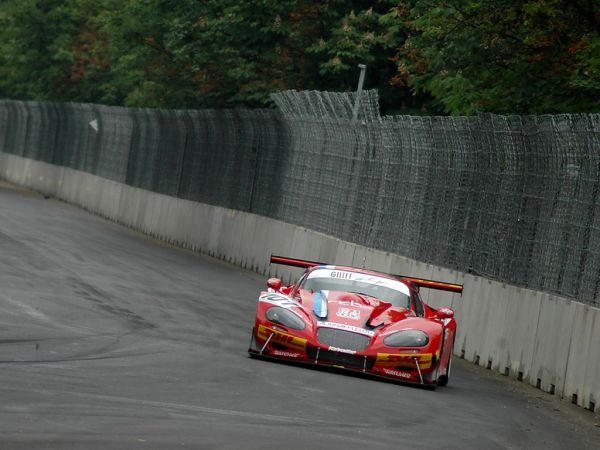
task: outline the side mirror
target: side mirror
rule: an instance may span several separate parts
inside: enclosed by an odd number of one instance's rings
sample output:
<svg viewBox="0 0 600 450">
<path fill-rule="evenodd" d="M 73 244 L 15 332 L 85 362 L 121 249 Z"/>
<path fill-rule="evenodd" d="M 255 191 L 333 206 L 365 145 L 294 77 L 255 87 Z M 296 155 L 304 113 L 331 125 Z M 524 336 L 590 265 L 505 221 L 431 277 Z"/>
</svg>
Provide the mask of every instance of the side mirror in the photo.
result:
<svg viewBox="0 0 600 450">
<path fill-rule="evenodd" d="M 267 280 L 267 284 L 268 288 L 273 290 L 274 291 L 279 291 L 281 288 L 282 284 L 282 280 L 277 278 L 270 278 Z"/>
<path fill-rule="evenodd" d="M 438 318 L 443 319 L 450 319 L 454 317 L 454 311 L 452 308 L 446 307 L 441 307 L 436 310 L 436 314 Z"/>
</svg>

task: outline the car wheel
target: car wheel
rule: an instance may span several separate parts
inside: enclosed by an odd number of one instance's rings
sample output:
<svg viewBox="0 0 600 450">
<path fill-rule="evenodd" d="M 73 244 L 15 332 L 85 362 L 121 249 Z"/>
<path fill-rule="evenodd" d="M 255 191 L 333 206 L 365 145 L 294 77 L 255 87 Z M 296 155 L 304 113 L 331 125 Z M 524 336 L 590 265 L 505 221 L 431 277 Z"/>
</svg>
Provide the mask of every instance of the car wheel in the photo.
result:
<svg viewBox="0 0 600 450">
<path fill-rule="evenodd" d="M 254 329 L 253 328 L 251 335 L 249 347 L 248 352 L 250 357 L 255 357 L 259 356 L 258 353 L 261 350 L 258 348 L 258 344 L 255 337 Z"/>
<path fill-rule="evenodd" d="M 449 353 L 448 365 L 447 369 L 446 374 L 439 377 L 437 382 L 438 386 L 446 386 L 448 383 L 451 370 L 452 360 L 452 358 L 454 343 L 451 348 L 450 355 Z"/>
<path fill-rule="evenodd" d="M 448 366 L 447 372 L 446 374 L 439 377 L 438 380 L 438 386 L 445 386 L 448 384 L 449 380 L 450 371 L 451 367 L 451 357 Z"/>
</svg>

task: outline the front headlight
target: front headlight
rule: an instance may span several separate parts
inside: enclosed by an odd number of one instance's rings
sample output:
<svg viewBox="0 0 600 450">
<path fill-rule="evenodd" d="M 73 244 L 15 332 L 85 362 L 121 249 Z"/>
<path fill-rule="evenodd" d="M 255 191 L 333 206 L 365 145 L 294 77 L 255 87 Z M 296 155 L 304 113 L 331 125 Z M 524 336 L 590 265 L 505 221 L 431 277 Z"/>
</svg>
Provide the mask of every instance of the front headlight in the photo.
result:
<svg viewBox="0 0 600 450">
<path fill-rule="evenodd" d="M 275 306 L 270 308 L 266 312 L 266 317 L 272 322 L 277 323 L 290 328 L 299 330 L 303 330 L 305 327 L 304 321 L 295 314 L 288 310 L 281 307 Z"/>
<path fill-rule="evenodd" d="M 385 337 L 383 342 L 386 346 L 395 347 L 422 347 L 428 344 L 429 340 L 429 336 L 425 332 L 418 330 L 411 329 L 409 330 L 403 330 Z"/>
</svg>

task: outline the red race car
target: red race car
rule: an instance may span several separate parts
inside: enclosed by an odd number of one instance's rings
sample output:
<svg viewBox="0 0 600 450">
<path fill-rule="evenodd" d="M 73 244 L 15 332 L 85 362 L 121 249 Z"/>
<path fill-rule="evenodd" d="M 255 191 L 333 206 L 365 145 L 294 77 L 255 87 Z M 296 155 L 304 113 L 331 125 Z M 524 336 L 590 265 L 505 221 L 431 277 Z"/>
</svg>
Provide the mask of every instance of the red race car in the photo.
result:
<svg viewBox="0 0 600 450">
<path fill-rule="evenodd" d="M 283 287 L 280 279 L 272 278 L 267 281 L 268 289 L 259 296 L 249 354 L 255 356 L 342 368 L 401 381 L 431 386 L 443 386 L 448 383 L 456 328 L 453 309 L 446 307 L 435 309 L 423 303 L 418 292 L 421 287 L 462 293 L 462 285 L 388 274 L 359 268 L 328 265 L 315 262 L 277 256 L 271 256 L 271 263 L 307 268 L 296 284 Z"/>
</svg>

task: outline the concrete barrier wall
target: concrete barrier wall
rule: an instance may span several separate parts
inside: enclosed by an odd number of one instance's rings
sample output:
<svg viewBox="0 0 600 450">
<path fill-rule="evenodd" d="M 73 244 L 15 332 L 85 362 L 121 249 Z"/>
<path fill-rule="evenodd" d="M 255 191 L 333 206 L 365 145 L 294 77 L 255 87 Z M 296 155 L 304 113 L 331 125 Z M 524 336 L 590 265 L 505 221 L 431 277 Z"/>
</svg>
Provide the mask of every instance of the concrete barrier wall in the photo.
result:
<svg viewBox="0 0 600 450">
<path fill-rule="evenodd" d="M 67 201 L 117 222 L 174 244 L 216 257 L 266 275 L 282 277 L 286 282 L 295 279 L 301 271 L 294 268 L 268 265 L 270 253 L 348 265 L 361 265 L 383 271 L 464 284 L 464 295 L 423 290 L 424 300 L 434 307 L 446 305 L 454 308 L 459 326 L 454 353 L 483 366 L 525 381 L 544 390 L 574 401 L 581 406 L 593 409 L 600 394 L 600 309 L 566 299 L 505 284 L 412 260 L 399 255 L 378 251 L 334 238 L 308 229 L 256 215 L 183 200 L 135 188 L 89 174 L 0 152 L 0 177 L 12 182 Z"/>
</svg>

